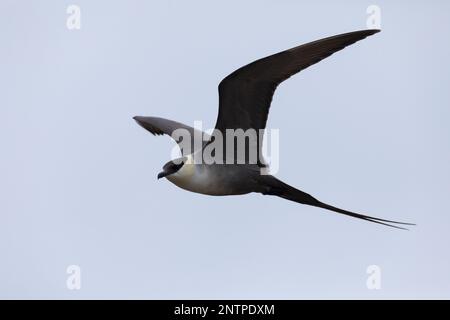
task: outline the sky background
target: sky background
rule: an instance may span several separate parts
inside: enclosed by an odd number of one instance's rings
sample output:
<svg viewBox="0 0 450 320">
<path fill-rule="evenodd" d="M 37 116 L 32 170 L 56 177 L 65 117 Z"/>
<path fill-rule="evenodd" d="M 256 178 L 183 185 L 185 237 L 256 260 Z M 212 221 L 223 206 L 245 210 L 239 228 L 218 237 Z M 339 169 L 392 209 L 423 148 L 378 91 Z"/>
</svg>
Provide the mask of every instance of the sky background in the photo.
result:
<svg viewBox="0 0 450 320">
<path fill-rule="evenodd" d="M 0 119 L 0 298 L 94 298 L 179 299 L 254 298 L 259 299 L 344 298 L 380 299 L 405 298 L 450 298 L 450 68 L 449 63 L 450 1 L 346 1 L 338 5 L 335 1 L 156 1 L 33 1 L 1 0 L 0 5 L 1 70 Z M 205 128 L 213 128 L 217 114 L 217 85 L 223 77 L 251 61 L 306 42 L 341 33 L 366 28 L 366 7 L 376 3 L 381 9 L 382 32 L 353 45 L 284 82 L 275 93 L 267 127 L 280 129 L 280 165 L 278 177 L 330 204 L 384 218 L 418 223 L 409 231 L 396 230 L 273 197 L 256 194 L 232 197 L 211 197 L 183 191 L 165 180 L 156 181 L 156 175 L 169 159 L 173 144 L 168 137 L 154 137 L 132 121 L 134 115 L 161 116 L 189 124 L 202 119 Z M 81 7 L 81 30 L 66 29 L 66 9 L 71 3 Z M 69 290 L 66 285 L 68 265 L 81 267 L 81 290 Z M 381 290 L 368 290 L 366 268 L 376 264 L 381 270 Z"/>
</svg>

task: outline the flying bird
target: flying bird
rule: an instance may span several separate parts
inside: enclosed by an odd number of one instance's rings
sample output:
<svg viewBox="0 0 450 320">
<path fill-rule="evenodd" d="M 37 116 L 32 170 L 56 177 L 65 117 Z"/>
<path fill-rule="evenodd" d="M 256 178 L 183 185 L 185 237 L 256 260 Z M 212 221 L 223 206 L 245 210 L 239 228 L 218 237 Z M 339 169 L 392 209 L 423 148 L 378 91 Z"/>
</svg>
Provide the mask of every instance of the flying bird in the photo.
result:
<svg viewBox="0 0 450 320">
<path fill-rule="evenodd" d="M 258 136 L 256 143 L 247 147 L 256 149 L 258 155 L 256 163 L 251 163 L 247 160 L 242 163 L 215 162 L 211 164 L 195 162 L 195 154 L 208 146 L 214 139 L 205 133 L 200 132 L 203 137 L 202 143 L 195 144 L 194 137 L 198 136 L 197 129 L 171 120 L 155 117 L 136 116 L 134 121 L 154 135 L 169 135 L 180 145 L 182 139 L 176 139 L 172 134 L 178 129 L 184 130 L 190 134 L 192 144 L 198 148 L 182 149 L 182 157 L 168 162 L 163 167 L 163 171 L 158 174 L 157 179 L 165 177 L 171 182 L 179 187 L 189 191 L 209 195 L 236 195 L 247 194 L 252 192 L 276 196 L 302 204 L 318 207 L 360 219 L 401 229 L 406 229 L 398 225 L 412 225 L 414 224 L 383 219 L 357 213 L 338 208 L 320 201 L 314 197 L 287 184 L 269 174 L 261 174 L 261 169 L 267 165 L 260 158 L 262 143 L 262 136 Z M 219 109 L 215 130 L 226 136 L 226 129 L 259 130 L 265 129 L 272 98 L 277 87 L 280 83 L 297 73 L 354 43 L 376 33 L 381 30 L 362 30 L 329 37 L 298 46 L 255 61 L 236 70 L 222 80 L 218 86 L 219 96 Z M 229 155 L 231 150 L 226 150 L 225 155 Z M 232 156 L 236 160 L 236 154 L 231 152 Z"/>
</svg>

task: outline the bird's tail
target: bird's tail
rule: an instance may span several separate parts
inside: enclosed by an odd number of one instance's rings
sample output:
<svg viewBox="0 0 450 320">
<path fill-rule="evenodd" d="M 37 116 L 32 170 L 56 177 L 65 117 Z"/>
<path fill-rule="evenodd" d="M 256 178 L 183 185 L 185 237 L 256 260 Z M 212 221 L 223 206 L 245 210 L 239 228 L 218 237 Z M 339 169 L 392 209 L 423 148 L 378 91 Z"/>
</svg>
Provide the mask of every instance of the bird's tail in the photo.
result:
<svg viewBox="0 0 450 320">
<path fill-rule="evenodd" d="M 265 176 L 268 178 L 265 182 L 267 189 L 262 193 L 264 194 L 273 195 L 302 204 L 318 207 L 336 212 L 342 214 L 361 219 L 395 228 L 409 230 L 397 225 L 414 225 L 416 224 L 395 221 L 378 218 L 353 212 L 345 210 L 329 205 L 318 200 L 309 194 L 288 185 L 272 176 Z"/>
</svg>

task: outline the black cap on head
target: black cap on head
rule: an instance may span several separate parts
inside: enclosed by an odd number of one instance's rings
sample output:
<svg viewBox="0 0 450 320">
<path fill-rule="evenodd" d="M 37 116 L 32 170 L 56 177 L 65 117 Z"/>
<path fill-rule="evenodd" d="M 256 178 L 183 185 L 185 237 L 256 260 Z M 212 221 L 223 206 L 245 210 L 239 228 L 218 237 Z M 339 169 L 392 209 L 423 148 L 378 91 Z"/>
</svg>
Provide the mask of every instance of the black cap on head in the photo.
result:
<svg viewBox="0 0 450 320">
<path fill-rule="evenodd" d="M 180 158 L 173 160 L 170 161 L 163 166 L 163 171 L 161 172 L 157 175 L 157 179 L 159 179 L 167 176 L 177 172 L 183 166 L 186 159 L 185 157 L 181 158 Z"/>
</svg>

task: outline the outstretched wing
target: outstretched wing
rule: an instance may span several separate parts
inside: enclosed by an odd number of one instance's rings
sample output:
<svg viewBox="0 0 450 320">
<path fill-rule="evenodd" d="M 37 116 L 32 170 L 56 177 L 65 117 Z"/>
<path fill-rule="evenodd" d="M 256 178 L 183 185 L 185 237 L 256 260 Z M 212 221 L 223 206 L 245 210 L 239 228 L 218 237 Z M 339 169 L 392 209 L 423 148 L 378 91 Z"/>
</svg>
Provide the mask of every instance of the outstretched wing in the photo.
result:
<svg viewBox="0 0 450 320">
<path fill-rule="evenodd" d="M 185 156 L 203 148 L 204 144 L 210 139 L 209 135 L 201 131 L 181 123 L 166 119 L 157 117 L 153 117 L 135 116 L 133 119 L 141 126 L 154 135 L 169 135 L 180 147 L 183 156 Z"/>
<path fill-rule="evenodd" d="M 219 110 L 216 127 L 225 136 L 226 129 L 254 129 L 258 131 L 265 129 L 270 106 L 274 92 L 279 84 L 291 76 L 329 56 L 345 47 L 376 33 L 381 30 L 363 30 L 334 36 L 301 45 L 261 59 L 251 63 L 235 71 L 222 80 L 219 86 Z M 258 140 L 258 154 L 261 150 L 263 142 Z"/>
</svg>

